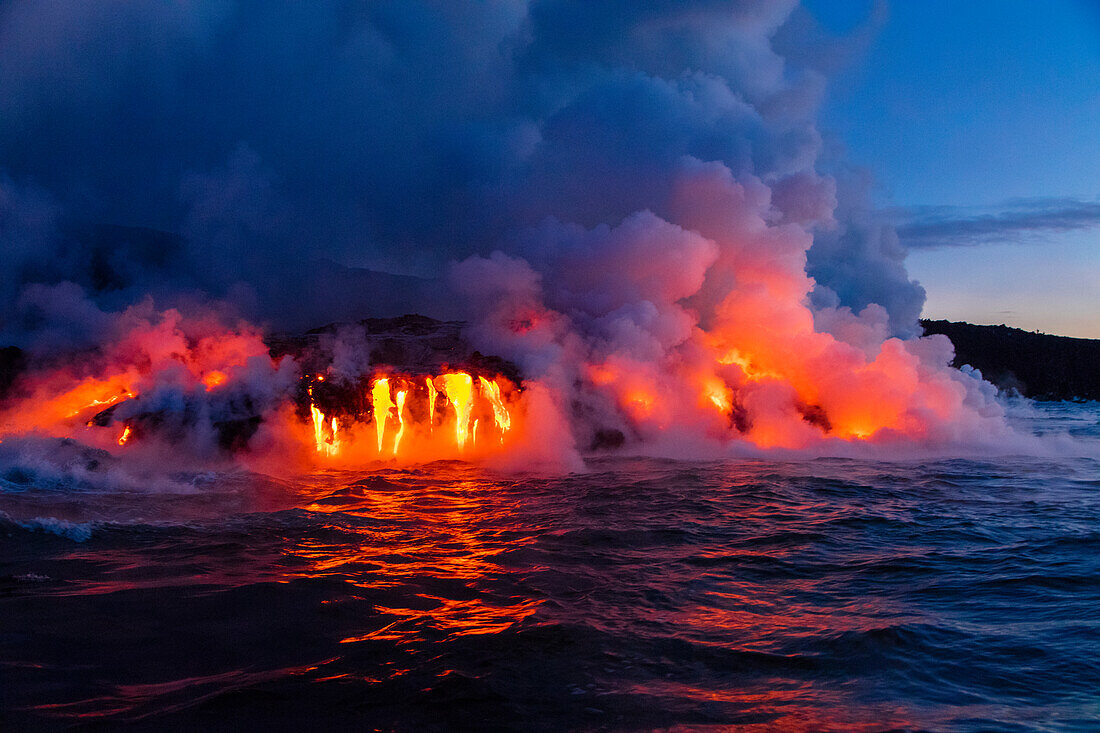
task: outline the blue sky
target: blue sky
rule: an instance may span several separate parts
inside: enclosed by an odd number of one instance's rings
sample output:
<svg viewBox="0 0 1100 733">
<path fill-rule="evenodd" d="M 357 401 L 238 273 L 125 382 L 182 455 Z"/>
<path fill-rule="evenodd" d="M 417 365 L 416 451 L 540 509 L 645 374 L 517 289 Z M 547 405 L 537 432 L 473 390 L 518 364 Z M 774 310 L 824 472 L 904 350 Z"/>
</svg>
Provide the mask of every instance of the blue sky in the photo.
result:
<svg viewBox="0 0 1100 733">
<path fill-rule="evenodd" d="M 903 222 L 913 207 L 952 220 L 997 220 L 977 241 L 963 230 L 954 238 L 945 226 L 939 239 L 914 245 L 907 266 L 928 292 L 926 316 L 1006 324 L 1070 335 L 1100 337 L 1100 216 L 1095 211 L 1055 226 L 1037 225 L 1031 216 L 1025 225 L 1007 211 L 1064 209 L 1068 202 L 1086 205 L 1100 200 L 1100 3 L 1080 0 L 969 2 L 892 2 L 873 41 L 833 78 L 822 114 L 822 128 L 841 139 L 852 160 L 870 170 L 877 181 L 876 200 L 880 206 L 900 208 Z M 828 31 L 849 35 L 871 16 L 873 3 L 854 0 L 844 3 L 809 0 L 805 5 Z"/>
</svg>

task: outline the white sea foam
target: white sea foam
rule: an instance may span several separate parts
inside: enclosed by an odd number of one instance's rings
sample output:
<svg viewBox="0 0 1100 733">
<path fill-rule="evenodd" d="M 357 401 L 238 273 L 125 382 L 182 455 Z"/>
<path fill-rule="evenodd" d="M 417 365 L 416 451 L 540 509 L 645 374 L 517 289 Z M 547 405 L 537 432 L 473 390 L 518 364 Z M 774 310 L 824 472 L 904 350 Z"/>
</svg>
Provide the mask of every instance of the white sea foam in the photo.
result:
<svg viewBox="0 0 1100 733">
<path fill-rule="evenodd" d="M 25 529 L 50 533 L 79 542 L 84 542 L 91 538 L 95 524 L 91 522 L 73 522 L 61 519 L 46 517 L 37 517 L 33 519 L 13 522 Z"/>
</svg>

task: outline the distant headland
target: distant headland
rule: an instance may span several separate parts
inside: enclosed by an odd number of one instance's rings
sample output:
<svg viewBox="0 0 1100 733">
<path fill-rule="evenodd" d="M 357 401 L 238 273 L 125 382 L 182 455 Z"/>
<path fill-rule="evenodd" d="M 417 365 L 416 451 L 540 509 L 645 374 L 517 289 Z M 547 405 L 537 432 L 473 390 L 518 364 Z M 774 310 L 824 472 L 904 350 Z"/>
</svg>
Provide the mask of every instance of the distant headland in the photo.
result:
<svg viewBox="0 0 1100 733">
<path fill-rule="evenodd" d="M 959 367 L 968 364 L 980 370 L 983 376 L 1003 390 L 1016 392 L 1030 398 L 1042 400 L 1100 400 L 1100 340 L 1057 336 L 1027 331 L 1002 325 L 990 326 L 940 320 L 921 320 L 925 334 L 945 334 L 954 343 L 956 356 L 953 365 Z"/>
</svg>

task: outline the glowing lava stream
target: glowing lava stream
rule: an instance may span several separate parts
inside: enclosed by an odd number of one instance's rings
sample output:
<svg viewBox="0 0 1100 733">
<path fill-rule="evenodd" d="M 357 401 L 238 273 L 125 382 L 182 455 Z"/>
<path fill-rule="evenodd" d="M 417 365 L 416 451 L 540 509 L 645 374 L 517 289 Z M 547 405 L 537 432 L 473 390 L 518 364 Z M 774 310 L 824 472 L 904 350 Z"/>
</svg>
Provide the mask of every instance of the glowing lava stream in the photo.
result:
<svg viewBox="0 0 1100 733">
<path fill-rule="evenodd" d="M 448 441 L 434 438 L 434 423 L 438 416 L 448 427 L 447 436 L 454 435 L 452 447 L 463 451 L 476 448 L 478 430 L 482 423 L 495 425 L 502 447 L 513 424 L 503 385 L 497 380 L 479 376 L 476 381 L 468 372 L 451 372 L 435 377 L 416 378 L 406 375 L 377 376 L 369 382 L 368 400 L 370 405 L 366 417 L 373 422 L 374 443 L 379 457 L 386 455 L 397 457 L 449 454 Z M 331 431 L 326 417 L 314 403 L 314 391 L 320 379 L 307 386 L 313 430 L 313 440 L 318 452 L 328 458 L 343 456 L 345 448 L 350 450 L 346 457 L 355 456 L 356 414 L 353 410 L 337 424 L 335 416 L 331 420 Z M 449 429 L 450 414 L 442 415 L 436 408 L 440 397 L 454 408 L 454 434 Z M 491 413 L 494 423 L 485 423 Z M 393 430 L 391 444 L 387 429 Z"/>
<path fill-rule="evenodd" d="M 428 417 L 429 433 L 434 433 L 434 421 L 435 407 L 437 396 L 437 391 L 432 377 L 429 376 L 425 379 L 429 395 L 429 406 Z"/>
<path fill-rule="evenodd" d="M 391 398 L 388 378 L 380 378 L 375 381 L 372 388 L 372 414 L 376 429 L 378 452 L 382 453 L 387 418 L 389 417 L 390 409 L 396 406 Z"/>
<path fill-rule="evenodd" d="M 483 393 L 489 401 L 492 408 L 495 422 L 500 431 L 500 440 L 503 445 L 505 433 L 511 428 L 511 420 L 510 415 L 504 405 L 499 385 L 494 381 L 487 380 L 485 377 L 479 377 L 479 381 Z"/>
<path fill-rule="evenodd" d="M 67 415 L 67 417 L 74 417 L 87 410 L 94 408 L 103 408 L 114 404 L 122 399 L 134 396 L 129 391 L 125 391 L 124 393 L 116 395 L 106 399 L 96 399 L 85 405 L 74 410 Z"/>
<path fill-rule="evenodd" d="M 471 375 L 464 373 L 447 373 L 439 377 L 443 385 L 443 392 L 449 401 L 454 405 L 456 413 L 456 440 L 460 449 L 465 447 L 469 434 L 469 427 L 472 408 L 473 388 L 473 381 Z"/>
<path fill-rule="evenodd" d="M 403 415 L 405 401 L 408 393 L 407 390 L 400 390 L 396 396 L 396 406 L 397 416 L 399 423 L 399 428 L 395 438 L 393 451 L 394 455 L 397 455 L 401 440 L 405 431 L 405 423 Z"/>
<path fill-rule="evenodd" d="M 331 437 L 327 438 L 324 434 L 326 423 L 325 416 L 316 406 L 313 401 L 312 387 L 308 391 L 310 398 L 310 412 L 313 426 L 315 446 L 317 451 L 329 457 L 333 457 L 339 453 L 341 447 L 338 435 L 339 427 L 335 415 L 330 422 Z"/>
</svg>

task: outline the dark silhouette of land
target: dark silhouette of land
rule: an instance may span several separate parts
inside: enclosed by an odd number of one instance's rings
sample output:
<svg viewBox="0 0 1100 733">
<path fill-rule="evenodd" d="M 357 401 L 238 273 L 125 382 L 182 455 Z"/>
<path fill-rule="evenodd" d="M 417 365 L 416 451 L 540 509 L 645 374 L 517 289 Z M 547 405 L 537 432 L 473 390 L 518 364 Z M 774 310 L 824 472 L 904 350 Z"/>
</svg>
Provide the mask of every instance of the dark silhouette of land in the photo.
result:
<svg viewBox="0 0 1100 733">
<path fill-rule="evenodd" d="M 925 334 L 945 334 L 954 343 L 956 356 L 953 365 L 959 367 L 968 364 L 980 370 L 984 377 L 1004 390 L 1014 390 L 1024 396 L 1041 400 L 1100 400 L 1100 340 L 1056 336 L 1027 331 L 1002 325 L 990 326 L 940 320 L 921 320 Z"/>
</svg>

